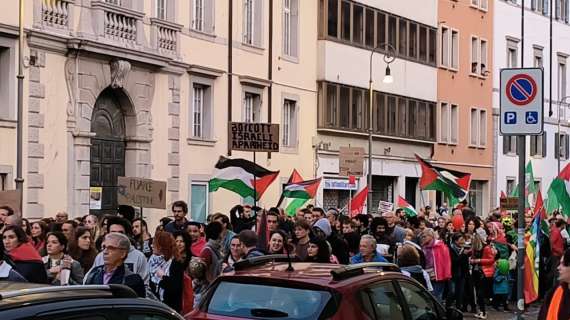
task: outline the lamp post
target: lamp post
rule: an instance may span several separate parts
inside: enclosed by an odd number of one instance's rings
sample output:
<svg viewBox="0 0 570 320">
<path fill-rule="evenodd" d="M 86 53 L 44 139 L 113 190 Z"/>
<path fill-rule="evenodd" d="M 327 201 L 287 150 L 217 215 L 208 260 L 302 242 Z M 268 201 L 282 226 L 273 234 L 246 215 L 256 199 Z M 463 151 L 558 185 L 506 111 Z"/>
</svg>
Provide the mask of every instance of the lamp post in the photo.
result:
<svg viewBox="0 0 570 320">
<path fill-rule="evenodd" d="M 557 130 L 558 134 L 557 138 L 558 146 L 558 150 L 554 151 L 557 152 L 557 161 L 558 175 L 560 174 L 561 168 L 561 149 L 562 151 L 561 137 L 560 132 L 561 134 L 561 107 L 564 107 L 564 104 L 568 105 L 567 100 L 570 99 L 570 96 L 566 96 L 559 100 L 558 107 L 558 122 L 557 126 L 558 126 Z M 564 109 L 564 115 L 566 118 L 566 109 Z"/>
<path fill-rule="evenodd" d="M 373 106 L 373 89 L 372 66 L 374 53 L 381 49 L 385 51 L 383 59 L 386 64 L 385 76 L 383 82 L 387 84 L 393 82 L 393 79 L 389 65 L 395 60 L 395 51 L 394 47 L 387 43 L 379 45 L 372 49 L 370 54 L 369 75 L 369 114 L 368 121 L 368 162 L 367 183 L 368 187 L 367 202 L 367 213 L 371 214 L 372 212 L 372 144 L 373 124 L 372 120 Z"/>
<path fill-rule="evenodd" d="M 19 197 L 20 213 L 23 217 L 23 184 L 24 180 L 22 176 L 22 171 L 23 161 L 22 157 L 23 143 L 23 94 L 24 76 L 23 72 L 24 64 L 24 36 L 25 38 L 24 29 L 24 0 L 19 0 L 19 28 L 18 51 L 18 63 L 17 86 L 17 104 L 18 108 L 17 119 L 17 165 L 15 182 L 16 184 L 16 188 L 19 192 Z"/>
</svg>

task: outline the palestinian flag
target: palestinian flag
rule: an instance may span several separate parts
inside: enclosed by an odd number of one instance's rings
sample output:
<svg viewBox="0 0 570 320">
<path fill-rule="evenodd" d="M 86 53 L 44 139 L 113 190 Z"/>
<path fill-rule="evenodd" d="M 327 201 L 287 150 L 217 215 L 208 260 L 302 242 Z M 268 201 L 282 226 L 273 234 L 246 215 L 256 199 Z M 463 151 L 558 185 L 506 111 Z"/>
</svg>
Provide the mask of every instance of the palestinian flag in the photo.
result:
<svg viewBox="0 0 570 320">
<path fill-rule="evenodd" d="M 239 194 L 242 198 L 251 197 L 259 200 L 271 183 L 277 178 L 279 171 L 270 171 L 254 163 L 244 159 L 232 159 L 221 156 L 215 167 L 214 177 L 209 182 L 209 191 L 214 192 L 221 188 L 229 190 Z"/>
<path fill-rule="evenodd" d="M 531 196 L 534 203 L 536 199 L 537 187 L 534 180 L 533 169 L 531 161 L 529 161 L 525 169 L 525 208 L 531 208 L 531 203 L 529 200 L 529 196 L 533 195 Z M 518 183 L 512 193 L 512 197 L 518 197 L 519 191 L 519 186 Z"/>
<path fill-rule="evenodd" d="M 417 212 L 415 210 L 405 199 L 398 195 L 397 208 L 402 209 L 403 209 L 406 215 L 406 217 L 413 217 L 417 216 Z"/>
<path fill-rule="evenodd" d="M 283 193 L 283 197 L 287 198 L 304 199 L 310 199 L 314 198 L 321 182 L 321 178 L 316 179 L 312 180 L 298 182 L 294 182 L 287 184 L 284 188 Z"/>
<path fill-rule="evenodd" d="M 549 237 L 550 231 L 550 227 L 548 223 L 546 213 L 542 196 L 540 189 L 537 194 L 537 199 L 534 210 L 533 215 L 533 219 L 540 218 L 540 229 L 543 235 L 547 237 Z"/>
<path fill-rule="evenodd" d="M 553 180 L 549 188 L 548 195 L 548 207 L 547 209 L 548 213 L 552 213 L 553 211 L 562 207 L 562 213 L 566 219 L 570 217 L 570 164 L 568 164 L 560 173 L 557 178 Z"/>
<path fill-rule="evenodd" d="M 288 216 L 293 216 L 297 213 L 298 209 L 302 207 L 310 199 L 300 199 L 288 198 L 287 203 L 285 207 L 285 211 Z M 288 184 L 295 183 L 299 183 L 303 181 L 303 179 L 296 169 L 294 169 L 287 183 Z M 283 193 L 280 198 L 276 207 L 280 207 L 285 199 Z"/>
<path fill-rule="evenodd" d="M 449 200 L 450 204 L 453 206 L 460 201 L 466 198 L 468 194 L 471 178 L 471 174 L 451 170 L 434 166 L 422 159 L 416 154 L 416 158 L 421 165 L 422 173 L 420 180 L 420 190 L 434 190 L 443 192 Z"/>
</svg>

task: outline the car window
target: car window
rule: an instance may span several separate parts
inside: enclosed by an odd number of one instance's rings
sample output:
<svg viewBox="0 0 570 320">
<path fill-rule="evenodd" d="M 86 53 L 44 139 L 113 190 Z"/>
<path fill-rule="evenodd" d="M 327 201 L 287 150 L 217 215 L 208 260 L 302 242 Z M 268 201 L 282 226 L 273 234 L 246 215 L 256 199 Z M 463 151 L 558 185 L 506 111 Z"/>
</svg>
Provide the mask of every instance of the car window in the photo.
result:
<svg viewBox="0 0 570 320">
<path fill-rule="evenodd" d="M 294 319 L 301 320 L 318 319 L 331 297 L 330 293 L 326 291 L 310 290 L 279 286 L 222 281 L 216 288 L 208 304 L 207 309 L 208 314 L 249 318 L 254 319 L 281 318 Z"/>
<path fill-rule="evenodd" d="M 40 319 L 45 320 L 43 319 L 58 320 L 110 320 L 112 319 L 109 315 L 105 314 L 87 315 L 83 312 L 84 313 L 77 313 L 69 314 L 71 313 L 57 314 L 50 314 L 49 316 L 36 318 L 36 319 Z M 93 311 L 89 310 L 90 313 L 96 313 Z"/>
<path fill-rule="evenodd" d="M 398 295 L 397 295 L 394 287 L 391 282 L 383 282 L 365 289 L 362 293 L 362 297 L 365 307 L 370 317 L 377 319 L 405 320 L 402 306 L 398 300 Z"/>
<path fill-rule="evenodd" d="M 145 314 L 137 311 L 137 313 L 131 314 L 130 314 L 125 318 L 128 320 L 172 320 L 177 319 L 179 318 L 173 317 L 168 317 L 163 315 L 151 314 Z"/>
<path fill-rule="evenodd" d="M 410 312 L 412 320 L 434 320 L 439 319 L 436 303 L 433 297 L 423 288 L 411 283 L 402 281 L 403 282 L 399 282 L 401 290 Z"/>
</svg>

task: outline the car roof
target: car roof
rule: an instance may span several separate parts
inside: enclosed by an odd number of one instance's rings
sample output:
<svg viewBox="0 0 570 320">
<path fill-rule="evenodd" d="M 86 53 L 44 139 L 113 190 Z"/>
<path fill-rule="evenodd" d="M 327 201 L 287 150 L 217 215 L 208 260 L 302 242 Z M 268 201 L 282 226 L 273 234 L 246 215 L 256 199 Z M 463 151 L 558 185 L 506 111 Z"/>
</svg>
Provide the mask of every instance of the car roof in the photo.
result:
<svg viewBox="0 0 570 320">
<path fill-rule="evenodd" d="M 86 286 L 82 285 L 76 286 L 52 286 L 40 284 L 0 281 L 0 310 L 5 310 L 20 306 L 24 304 L 30 305 L 45 304 L 63 301 L 92 299 L 127 299 L 135 303 L 139 300 L 134 292 L 127 287 L 120 285 L 106 285 Z M 164 308 L 163 306 L 157 304 L 158 307 Z"/>
<path fill-rule="evenodd" d="M 383 270 L 378 268 L 363 268 L 361 273 L 352 275 L 348 277 L 338 278 L 333 277 L 331 272 L 342 268 L 349 269 L 351 266 L 344 266 L 336 264 L 296 262 L 290 263 L 295 271 L 287 271 L 289 264 L 285 262 L 268 262 L 268 263 L 236 271 L 232 275 L 222 276 L 222 282 L 225 278 L 231 281 L 232 277 L 241 279 L 254 278 L 261 278 L 274 283 L 283 280 L 290 282 L 305 283 L 317 286 L 342 290 L 342 289 L 378 280 L 379 276 L 388 279 L 404 277 L 400 272 Z"/>
</svg>

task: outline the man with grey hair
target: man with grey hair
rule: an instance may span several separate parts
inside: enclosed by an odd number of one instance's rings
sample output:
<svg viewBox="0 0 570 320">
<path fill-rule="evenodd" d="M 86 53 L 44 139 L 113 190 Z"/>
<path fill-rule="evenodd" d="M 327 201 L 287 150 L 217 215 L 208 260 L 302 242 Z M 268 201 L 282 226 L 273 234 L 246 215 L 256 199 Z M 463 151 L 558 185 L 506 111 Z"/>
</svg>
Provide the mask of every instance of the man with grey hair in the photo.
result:
<svg viewBox="0 0 570 320">
<path fill-rule="evenodd" d="M 377 241 L 373 236 L 369 235 L 363 235 L 360 240 L 359 253 L 350 259 L 350 263 L 353 264 L 367 262 L 388 262 L 382 255 L 380 255 L 376 248 L 377 246 Z"/>
<path fill-rule="evenodd" d="M 129 238 L 125 235 L 120 233 L 110 233 L 106 235 L 102 244 L 102 249 L 104 264 L 93 268 L 88 272 L 84 279 L 84 284 L 102 285 L 105 284 L 122 284 L 128 286 L 136 292 L 139 297 L 146 297 L 145 290 L 145 286 L 141 276 L 129 270 L 125 265 L 125 261 L 128 255 L 131 246 Z"/>
</svg>

